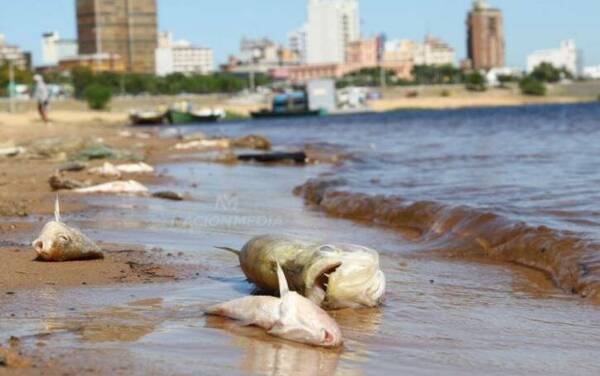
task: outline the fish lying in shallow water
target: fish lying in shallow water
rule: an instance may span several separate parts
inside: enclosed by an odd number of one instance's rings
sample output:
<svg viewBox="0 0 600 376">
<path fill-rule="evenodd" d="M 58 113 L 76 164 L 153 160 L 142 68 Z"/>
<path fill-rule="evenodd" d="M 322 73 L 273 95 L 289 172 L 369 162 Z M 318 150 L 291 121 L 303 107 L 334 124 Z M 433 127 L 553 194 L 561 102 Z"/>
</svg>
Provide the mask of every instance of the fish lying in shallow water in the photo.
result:
<svg viewBox="0 0 600 376">
<path fill-rule="evenodd" d="M 39 237 L 31 243 L 38 255 L 38 259 L 45 261 L 60 261 L 83 260 L 104 258 L 101 249 L 92 241 L 77 229 L 68 226 L 61 221 L 58 196 L 55 203 L 55 220 L 47 223 L 44 227 Z"/>
<path fill-rule="evenodd" d="M 285 339 L 310 345 L 326 347 L 335 347 L 342 344 L 342 335 L 338 325 L 325 311 L 311 301 L 294 292 L 290 291 L 283 271 L 277 263 L 276 272 L 280 293 L 280 298 L 269 296 L 249 296 L 210 307 L 206 310 L 206 314 L 226 317 L 241 321 L 245 325 L 254 325 L 268 330 L 269 334 Z"/>
<path fill-rule="evenodd" d="M 149 192 L 147 187 L 138 182 L 134 180 L 129 180 L 127 181 L 115 181 L 89 187 L 75 189 L 74 192 L 79 193 L 102 193 L 125 194 L 146 194 Z"/>
<path fill-rule="evenodd" d="M 272 265 L 279 263 L 288 277 L 292 288 L 318 305 L 330 309 L 368 307 L 375 307 L 383 301 L 386 283 L 384 275 L 379 266 L 379 254 L 375 251 L 363 246 L 347 244 L 322 243 L 307 241 L 285 236 L 267 235 L 253 238 L 239 251 L 228 248 L 222 248 L 238 254 L 241 267 L 248 279 L 262 289 L 273 293 L 278 289 L 277 276 Z"/>
</svg>

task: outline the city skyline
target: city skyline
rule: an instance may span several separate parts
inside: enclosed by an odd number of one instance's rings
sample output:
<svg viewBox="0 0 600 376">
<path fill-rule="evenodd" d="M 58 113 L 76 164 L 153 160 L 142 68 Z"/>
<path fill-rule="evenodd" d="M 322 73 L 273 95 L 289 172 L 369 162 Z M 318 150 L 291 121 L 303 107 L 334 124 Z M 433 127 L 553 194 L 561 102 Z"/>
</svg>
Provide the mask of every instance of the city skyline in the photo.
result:
<svg viewBox="0 0 600 376">
<path fill-rule="evenodd" d="M 188 0 L 158 0 L 160 30 L 167 30 L 198 45 L 214 48 L 217 63 L 224 62 L 229 55 L 238 52 L 241 37 L 268 37 L 278 42 L 286 42 L 288 33 L 304 23 L 306 16 L 306 0 L 293 0 L 282 4 L 274 0 L 262 0 L 256 4 L 241 0 L 224 0 L 216 4 L 207 5 Z M 555 47 L 564 39 L 574 39 L 582 51 L 585 65 L 600 65 L 600 45 L 597 41 L 598 26 L 594 16 L 600 13 L 600 3 L 589 0 L 580 0 L 566 5 L 557 0 L 547 0 L 542 4 L 526 5 L 517 0 L 489 0 L 490 5 L 501 9 L 504 15 L 506 42 L 506 62 L 508 66 L 524 68 L 527 55 L 536 50 Z M 403 38 L 421 40 L 427 32 L 435 36 L 440 36 L 456 49 L 457 61 L 466 56 L 466 37 L 465 16 L 471 6 L 472 0 L 457 0 L 450 4 L 442 0 L 425 0 L 407 7 L 390 0 L 361 1 L 361 26 L 365 37 L 382 31 L 390 38 Z M 55 0 L 51 2 L 36 0 L 23 0 L 5 4 L 0 19 L 0 33 L 4 33 L 8 41 L 33 52 L 35 65 L 41 64 L 41 37 L 44 32 L 57 30 L 65 38 L 77 37 L 74 0 Z M 21 15 L 27 15 L 28 26 L 23 28 Z M 390 12 L 390 8 L 398 9 L 398 13 Z M 285 17 L 281 17 L 282 11 L 287 13 Z"/>
</svg>

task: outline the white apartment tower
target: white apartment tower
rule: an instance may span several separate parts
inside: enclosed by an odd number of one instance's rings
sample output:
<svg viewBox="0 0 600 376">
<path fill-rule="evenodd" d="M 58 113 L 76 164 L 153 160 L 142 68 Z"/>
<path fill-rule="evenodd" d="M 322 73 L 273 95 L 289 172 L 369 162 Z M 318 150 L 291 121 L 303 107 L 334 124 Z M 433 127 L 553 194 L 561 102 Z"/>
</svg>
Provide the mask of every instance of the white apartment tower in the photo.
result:
<svg viewBox="0 0 600 376">
<path fill-rule="evenodd" d="M 72 58 L 78 55 L 78 44 L 77 40 L 73 40 L 61 39 L 57 31 L 44 33 L 42 36 L 42 60 L 44 65 L 49 66 L 55 66 L 62 60 L 66 58 Z"/>
<path fill-rule="evenodd" d="M 308 64 L 345 63 L 346 59 L 346 51 L 348 43 L 354 41 L 359 40 L 361 35 L 360 26 L 359 4 L 358 0 L 308 0 L 308 18 L 306 30 L 306 61 Z"/>
</svg>

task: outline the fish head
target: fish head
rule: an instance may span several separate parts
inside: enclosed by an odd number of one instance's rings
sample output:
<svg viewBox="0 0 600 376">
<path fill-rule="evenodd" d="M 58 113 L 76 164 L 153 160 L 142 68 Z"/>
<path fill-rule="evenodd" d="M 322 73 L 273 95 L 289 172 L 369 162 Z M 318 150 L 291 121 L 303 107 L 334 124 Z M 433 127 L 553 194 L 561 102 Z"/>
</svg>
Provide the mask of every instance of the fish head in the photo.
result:
<svg viewBox="0 0 600 376">
<path fill-rule="evenodd" d="M 96 257 L 100 257 L 100 248 L 79 231 L 59 221 L 51 221 L 46 224 L 42 230 L 38 238 L 32 242 L 32 246 L 37 253 L 40 260 L 49 261 L 61 261 Z"/>
<path fill-rule="evenodd" d="M 342 334 L 340 329 L 336 322 L 324 310 L 308 299 L 295 292 L 291 292 L 281 299 L 280 312 L 280 317 L 278 321 L 269 333 L 279 337 L 311 345 L 325 347 L 335 347 L 342 344 Z"/>
<path fill-rule="evenodd" d="M 370 248 L 349 244 L 326 244 L 318 247 L 312 258 L 309 266 L 305 269 L 304 278 L 306 288 L 305 295 L 315 303 L 331 309 L 344 308 L 375 307 L 383 301 L 386 283 L 384 275 L 380 268 L 378 253 Z"/>
<path fill-rule="evenodd" d="M 280 287 L 281 302 L 279 309 L 279 318 L 274 326 L 270 329 L 269 333 L 282 338 L 311 345 L 325 347 L 335 347 L 342 344 L 342 334 L 340 329 L 335 320 L 328 315 L 324 310 L 310 300 L 293 291 L 288 290 L 287 283 L 281 269 L 278 264 L 278 276 Z"/>
</svg>

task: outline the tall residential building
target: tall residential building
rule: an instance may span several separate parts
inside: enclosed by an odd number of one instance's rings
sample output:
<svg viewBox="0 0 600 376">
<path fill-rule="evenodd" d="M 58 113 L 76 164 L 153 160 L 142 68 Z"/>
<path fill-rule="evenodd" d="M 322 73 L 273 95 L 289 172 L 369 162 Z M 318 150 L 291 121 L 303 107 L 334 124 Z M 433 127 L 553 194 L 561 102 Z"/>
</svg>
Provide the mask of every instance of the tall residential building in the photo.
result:
<svg viewBox="0 0 600 376">
<path fill-rule="evenodd" d="M 76 40 L 65 39 L 61 39 L 57 31 L 44 33 L 42 36 L 42 61 L 45 66 L 56 66 L 62 59 L 74 57 L 78 55 L 78 44 Z"/>
<path fill-rule="evenodd" d="M 360 39 L 361 34 L 360 28 L 359 4 L 358 0 L 308 0 L 308 17 L 306 35 L 307 39 L 306 60 L 307 64 L 325 64 L 334 63 L 343 64 L 347 59 L 347 47 L 349 43 Z"/>
<path fill-rule="evenodd" d="M 207 74 L 214 71 L 214 58 L 212 49 L 192 46 L 190 42 L 184 40 L 174 41 L 172 33 L 168 32 L 159 33 L 158 46 L 155 53 L 156 63 L 156 74 L 160 76 L 168 75 L 173 73 L 194 74 Z"/>
<path fill-rule="evenodd" d="M 503 67 L 505 63 L 505 48 L 502 13 L 499 9 L 491 8 L 486 4 L 485 0 L 475 0 L 471 11 L 469 12 L 467 20 L 468 40 L 467 44 L 468 55 L 472 68 L 488 70 L 494 68 Z"/>
<path fill-rule="evenodd" d="M 578 78 L 582 73 L 582 61 L 580 51 L 577 50 L 574 40 L 565 40 L 567 41 L 562 41 L 560 47 L 556 49 L 539 50 L 534 52 L 527 57 L 527 72 L 529 73 L 533 71 L 536 67 L 542 63 L 549 63 L 558 68 L 564 68 Z"/>
<path fill-rule="evenodd" d="M 31 54 L 27 52 L 23 52 L 20 47 L 16 45 L 12 45 L 7 43 L 4 35 L 0 33 L 0 65 L 6 62 L 11 62 L 16 68 L 26 70 L 31 70 Z"/>
<path fill-rule="evenodd" d="M 138 73 L 155 73 L 155 50 L 157 46 L 157 11 L 156 0 L 76 0 L 79 53 L 86 55 L 104 53 L 115 54 L 120 56 L 126 67 L 127 71 Z"/>
<path fill-rule="evenodd" d="M 298 56 L 300 63 L 306 63 L 307 45 L 307 25 L 305 24 L 300 28 L 289 33 L 288 36 L 289 49 Z"/>
</svg>

